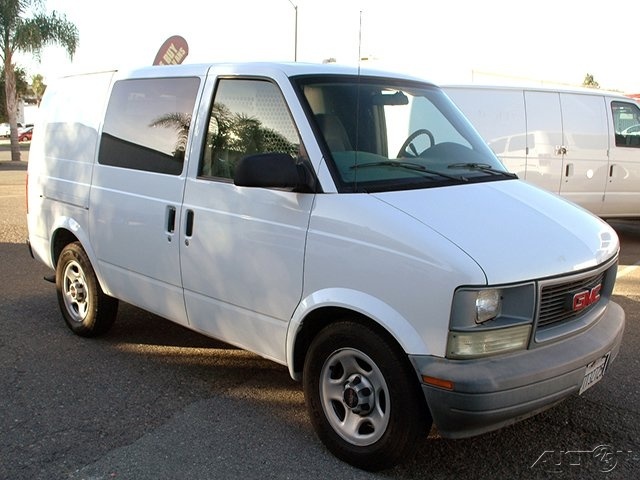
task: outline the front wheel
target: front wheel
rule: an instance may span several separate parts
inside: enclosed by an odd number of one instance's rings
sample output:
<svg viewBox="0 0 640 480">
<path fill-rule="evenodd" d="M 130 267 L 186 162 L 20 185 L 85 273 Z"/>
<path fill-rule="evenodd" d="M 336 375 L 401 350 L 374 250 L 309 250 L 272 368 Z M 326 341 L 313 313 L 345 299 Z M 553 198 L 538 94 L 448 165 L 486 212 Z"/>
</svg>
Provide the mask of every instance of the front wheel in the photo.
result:
<svg viewBox="0 0 640 480">
<path fill-rule="evenodd" d="M 368 327 L 357 322 L 341 321 L 324 328 L 313 341 L 306 358 L 303 375 L 304 391 L 311 420 L 317 434 L 330 451 L 339 458 L 357 467 L 372 471 L 388 468 L 409 457 L 413 452 L 421 435 L 426 435 L 431 420 L 414 373 L 406 360 L 389 341 Z"/>
<path fill-rule="evenodd" d="M 67 325 L 77 335 L 88 337 L 99 335 L 108 331 L 116 318 L 118 305 L 117 299 L 106 295 L 100 286 L 88 257 L 79 242 L 74 242 L 66 246 L 61 253 L 56 266 L 56 285 L 59 305 Z"/>
</svg>

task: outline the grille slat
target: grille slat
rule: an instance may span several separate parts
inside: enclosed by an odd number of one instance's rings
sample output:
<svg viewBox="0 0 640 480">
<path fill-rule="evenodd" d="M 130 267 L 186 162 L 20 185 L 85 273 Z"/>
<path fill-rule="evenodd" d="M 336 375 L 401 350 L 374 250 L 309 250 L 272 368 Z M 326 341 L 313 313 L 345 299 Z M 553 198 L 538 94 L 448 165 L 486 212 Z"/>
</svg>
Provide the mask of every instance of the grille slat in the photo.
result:
<svg viewBox="0 0 640 480">
<path fill-rule="evenodd" d="M 597 285 L 604 283 L 605 273 L 604 271 L 576 281 L 545 286 L 542 287 L 538 322 L 537 324 L 538 328 L 553 325 L 571 320 L 584 315 L 596 306 L 598 302 L 578 311 L 573 310 L 571 301 L 574 294 L 590 290 Z"/>
</svg>

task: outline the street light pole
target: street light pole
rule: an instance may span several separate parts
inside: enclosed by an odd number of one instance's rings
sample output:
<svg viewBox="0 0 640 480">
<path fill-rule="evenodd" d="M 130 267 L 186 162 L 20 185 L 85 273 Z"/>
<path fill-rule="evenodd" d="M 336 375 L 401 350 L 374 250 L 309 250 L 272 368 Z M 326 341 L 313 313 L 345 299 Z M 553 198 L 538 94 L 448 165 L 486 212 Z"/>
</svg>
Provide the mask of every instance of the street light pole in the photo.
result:
<svg viewBox="0 0 640 480">
<path fill-rule="evenodd" d="M 298 39 L 298 6 L 295 4 L 290 0 L 288 0 L 289 2 L 293 7 L 295 11 L 295 23 L 294 44 L 294 61 L 297 62 Z"/>
</svg>

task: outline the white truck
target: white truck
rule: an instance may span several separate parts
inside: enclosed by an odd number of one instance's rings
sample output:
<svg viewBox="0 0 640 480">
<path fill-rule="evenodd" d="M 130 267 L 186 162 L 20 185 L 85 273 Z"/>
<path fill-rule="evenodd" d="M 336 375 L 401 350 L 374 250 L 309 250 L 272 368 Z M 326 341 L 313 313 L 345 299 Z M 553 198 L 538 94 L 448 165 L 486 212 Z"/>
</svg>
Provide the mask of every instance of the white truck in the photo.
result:
<svg viewBox="0 0 640 480">
<path fill-rule="evenodd" d="M 620 94 L 592 89 L 558 89 L 468 85 L 464 86 L 444 86 L 445 91 L 473 124 L 488 144 L 509 170 L 528 182 L 563 196 L 603 218 L 640 218 L 640 108 L 636 101 Z"/>
<path fill-rule="evenodd" d="M 327 65 L 277 64 L 215 64 L 153 67 L 66 77 L 48 87 L 33 134 L 28 169 L 28 225 L 31 254 L 54 270 L 59 306 L 70 330 L 85 337 L 106 333 L 116 318 L 119 299 L 287 366 L 292 377 L 302 382 L 312 423 L 319 437 L 336 456 L 363 469 L 378 470 L 403 461 L 434 422 L 444 437 L 457 438 L 488 432 L 537 413 L 574 394 L 582 393 L 599 381 L 619 351 L 625 323 L 624 311 L 612 300 L 620 244 L 614 231 L 602 220 L 564 200 L 520 180 L 507 171 L 442 90 L 429 83 L 406 76 Z"/>
</svg>

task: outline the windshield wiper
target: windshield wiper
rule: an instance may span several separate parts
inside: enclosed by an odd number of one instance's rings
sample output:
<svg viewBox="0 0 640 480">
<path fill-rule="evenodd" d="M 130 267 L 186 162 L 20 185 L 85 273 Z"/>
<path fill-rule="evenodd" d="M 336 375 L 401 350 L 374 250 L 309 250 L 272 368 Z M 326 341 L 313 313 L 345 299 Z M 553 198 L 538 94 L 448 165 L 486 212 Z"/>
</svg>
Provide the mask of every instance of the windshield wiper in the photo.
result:
<svg viewBox="0 0 640 480">
<path fill-rule="evenodd" d="M 509 178 L 518 178 L 517 174 L 493 168 L 491 165 L 483 163 L 456 163 L 448 166 L 449 169 L 460 168 L 464 168 L 472 170 L 478 170 L 496 175 L 505 176 Z"/>
<path fill-rule="evenodd" d="M 425 173 L 431 175 L 435 175 L 452 180 L 466 182 L 469 180 L 464 177 L 451 175 L 427 168 L 422 165 L 410 162 L 396 161 L 389 160 L 389 161 L 372 162 L 368 163 L 357 164 L 350 167 L 352 169 L 381 166 L 385 166 L 397 168 L 403 168 L 409 170 Z"/>
</svg>

